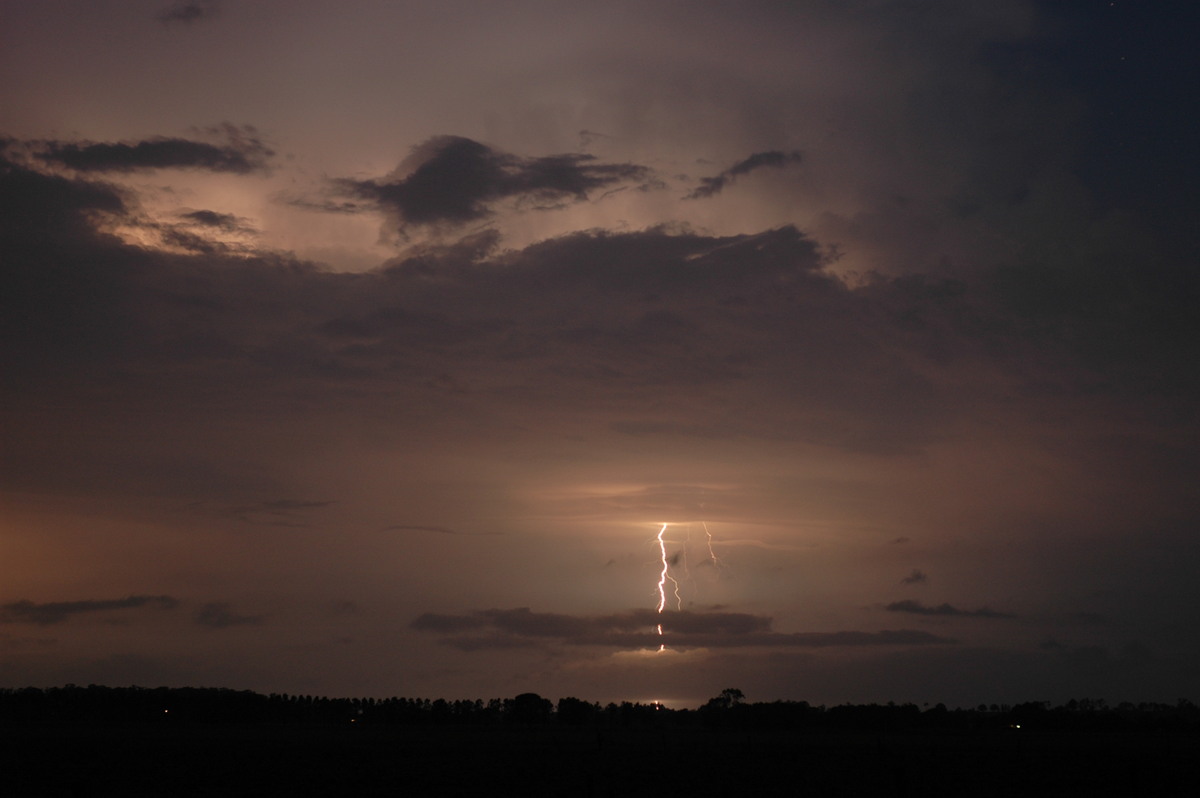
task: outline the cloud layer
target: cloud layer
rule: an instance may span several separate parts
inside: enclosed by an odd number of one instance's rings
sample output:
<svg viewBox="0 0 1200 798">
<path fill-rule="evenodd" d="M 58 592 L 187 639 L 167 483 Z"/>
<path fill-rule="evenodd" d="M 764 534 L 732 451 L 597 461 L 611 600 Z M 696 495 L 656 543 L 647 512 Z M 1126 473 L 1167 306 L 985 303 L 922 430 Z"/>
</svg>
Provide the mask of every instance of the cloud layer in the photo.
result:
<svg viewBox="0 0 1200 798">
<path fill-rule="evenodd" d="M 619 614 L 596 616 L 571 616 L 553 613 L 535 613 L 526 607 L 509 610 L 485 610 L 466 615 L 421 614 L 411 624 L 418 631 L 453 635 L 442 640 L 444 644 L 467 651 L 530 646 L 539 641 L 618 648 L 656 648 L 664 644 L 677 648 L 785 647 L 812 648 L 855 646 L 899 646 L 955 643 L 950 639 L 915 630 L 897 630 L 873 632 L 844 631 L 817 633 L 780 633 L 771 631 L 771 619 L 742 613 L 681 611 L 661 614 L 651 610 L 635 610 Z M 481 630 L 487 635 L 466 636 L 460 633 Z"/>
</svg>

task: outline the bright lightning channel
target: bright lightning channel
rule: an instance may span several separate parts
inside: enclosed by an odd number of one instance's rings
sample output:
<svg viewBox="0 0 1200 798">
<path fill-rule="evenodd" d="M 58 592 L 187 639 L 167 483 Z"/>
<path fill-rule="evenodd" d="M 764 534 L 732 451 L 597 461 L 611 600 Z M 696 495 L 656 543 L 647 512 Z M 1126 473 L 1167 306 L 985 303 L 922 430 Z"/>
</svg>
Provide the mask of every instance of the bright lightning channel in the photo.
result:
<svg viewBox="0 0 1200 798">
<path fill-rule="evenodd" d="M 667 557 L 664 538 L 664 534 L 669 524 L 664 523 L 659 530 L 657 538 L 660 548 L 660 555 L 662 568 L 657 586 L 659 598 L 657 613 L 662 614 L 666 604 L 666 592 L 665 587 L 667 580 L 673 584 L 673 591 L 677 601 L 677 608 L 681 607 L 681 596 L 679 592 L 679 583 L 669 575 L 669 563 Z M 656 626 L 659 637 L 663 637 L 663 631 L 661 623 Z M 660 641 L 660 651 L 665 651 L 665 644 Z"/>
<path fill-rule="evenodd" d="M 708 551 L 711 563 L 715 566 L 719 565 L 720 563 L 713 550 L 713 537 L 707 526 L 706 522 L 702 520 L 701 522 L 707 537 L 707 543 Z"/>
</svg>

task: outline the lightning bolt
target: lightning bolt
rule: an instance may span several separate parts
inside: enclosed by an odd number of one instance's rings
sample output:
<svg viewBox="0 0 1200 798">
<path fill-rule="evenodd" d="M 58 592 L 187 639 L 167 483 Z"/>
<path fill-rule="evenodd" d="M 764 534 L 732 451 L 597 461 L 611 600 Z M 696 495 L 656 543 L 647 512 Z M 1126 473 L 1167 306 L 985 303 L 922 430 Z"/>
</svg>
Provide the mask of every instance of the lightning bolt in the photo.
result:
<svg viewBox="0 0 1200 798">
<path fill-rule="evenodd" d="M 701 522 L 707 537 L 707 544 L 710 562 L 715 566 L 721 565 L 713 550 L 713 536 L 709 530 L 705 521 L 702 520 Z"/>
<path fill-rule="evenodd" d="M 656 608 L 657 614 L 661 616 L 665 611 L 668 600 L 667 582 L 670 583 L 677 610 L 682 610 L 682 598 L 680 582 L 671 575 L 672 566 L 677 564 L 681 557 L 687 581 L 693 581 L 688 562 L 688 548 L 691 540 L 689 532 L 683 546 L 673 559 L 668 557 L 665 538 L 665 533 L 671 523 L 662 523 L 656 536 L 659 548 L 661 567 L 656 587 L 658 600 Z M 715 553 L 713 546 L 714 538 L 706 523 L 701 521 L 705 533 L 708 558 L 712 565 L 721 567 L 721 562 Z M 659 651 L 663 651 L 667 648 L 662 640 L 664 633 L 661 621 L 655 625 L 660 641 Z"/>
<path fill-rule="evenodd" d="M 662 567 L 657 587 L 659 599 L 657 613 L 661 615 L 666 607 L 666 584 L 669 580 L 673 586 L 673 591 L 677 601 L 677 610 L 681 605 L 681 599 L 678 582 L 669 575 L 669 565 L 665 545 L 664 534 L 669 524 L 663 523 L 657 535 L 660 551 L 660 558 Z M 657 626 L 657 632 L 660 638 L 664 635 L 661 622 Z M 665 650 L 665 645 L 660 641 L 660 651 Z"/>
</svg>

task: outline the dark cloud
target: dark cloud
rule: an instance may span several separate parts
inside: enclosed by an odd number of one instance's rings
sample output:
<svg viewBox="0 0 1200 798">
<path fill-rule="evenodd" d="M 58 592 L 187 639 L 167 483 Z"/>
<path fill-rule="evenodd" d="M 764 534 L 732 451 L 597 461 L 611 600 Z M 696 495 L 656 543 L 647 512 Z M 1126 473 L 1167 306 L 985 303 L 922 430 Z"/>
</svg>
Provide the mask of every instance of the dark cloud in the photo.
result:
<svg viewBox="0 0 1200 798">
<path fill-rule="evenodd" d="M 18 601 L 0 606 L 0 621 L 8 623 L 32 623 L 40 625 L 50 625 L 60 623 L 67 620 L 74 615 L 119 610 L 136 609 L 149 606 L 154 606 L 164 609 L 172 609 L 180 603 L 174 598 L 166 595 L 134 595 L 122 599 L 100 600 L 86 600 L 62 602 L 36 603 L 26 600 Z"/>
<path fill-rule="evenodd" d="M 926 584 L 928 581 L 928 576 L 918 569 L 914 569 L 910 575 L 900 580 L 902 584 L 914 585 L 919 584 Z"/>
<path fill-rule="evenodd" d="M 260 624 L 263 620 L 261 616 L 242 615 L 234 612 L 229 603 L 221 602 L 212 602 L 204 605 L 196 615 L 196 621 L 198 625 L 214 629 L 222 629 L 234 626 Z"/>
<path fill-rule="evenodd" d="M 248 232 L 254 229 L 247 224 L 246 220 L 233 214 L 228 214 L 207 210 L 185 211 L 179 214 L 180 218 L 198 226 L 212 228 L 228 232 Z"/>
<path fill-rule="evenodd" d="M 213 239 L 180 225 L 148 225 L 145 229 L 152 229 L 157 232 L 161 241 L 164 245 L 186 251 L 191 254 L 204 255 L 231 255 L 246 251 L 244 247 L 238 246 L 222 241 Z"/>
<path fill-rule="evenodd" d="M 42 173 L 13 155 L 0 156 L 0 372 L 10 378 L 34 368 L 88 361 L 118 344 L 129 329 L 129 308 L 124 288 L 135 264 L 118 243 L 98 230 L 104 222 L 129 216 L 131 204 L 126 193 L 110 184 Z"/>
<path fill-rule="evenodd" d="M 30 246 L 51 244 L 68 235 L 76 243 L 96 238 L 94 213 L 121 215 L 128 209 L 126 195 L 117 187 L 104 183 L 44 174 L 23 163 L 14 156 L 0 155 L 0 230 L 9 258 L 13 257 L 10 247 L 28 242 Z"/>
<path fill-rule="evenodd" d="M 649 175 L 647 168 L 631 164 L 598 163 L 592 155 L 570 154 L 528 158 L 502 152 L 470 139 L 452 136 L 438 136 L 418 146 L 401 167 L 402 175 L 378 181 L 340 180 L 334 184 L 340 193 L 378 206 L 393 215 L 396 230 L 401 233 L 411 225 L 456 225 L 488 218 L 497 202 L 509 199 L 524 207 L 543 208 L 586 200 L 590 192 L 628 182 L 645 180 Z"/>
<path fill-rule="evenodd" d="M 965 326 L 971 295 L 907 289 L 883 278 L 854 290 L 829 274 L 817 244 L 792 226 L 746 235 L 717 237 L 665 226 L 629 233 L 583 232 L 546 240 L 519 250 L 500 250 L 495 233 L 482 233 L 445 246 L 423 246 L 372 274 L 333 274 L 276 253 L 236 250 L 206 233 L 237 222 L 217 213 L 193 211 L 187 227 L 155 230 L 164 241 L 190 254 L 171 254 L 125 244 L 98 231 L 95 219 L 102 208 L 129 225 L 137 221 L 118 191 L 101 184 L 14 166 L 0 178 L 0 190 L 11 184 L 12 205 L 31 226 L 12 225 L 2 279 L 19 283 L 4 296 L 17 345 L 2 354 L 44 371 L 84 356 L 98 367 L 89 380 L 112 380 L 113 366 L 134 367 L 164 393 L 175 391 L 175 380 L 209 375 L 211 384 L 256 403 L 271 390 L 296 401 L 295 380 L 307 381 L 305 392 L 385 383 L 441 399 L 451 391 L 468 402 L 480 386 L 508 383 L 538 386 L 537 396 L 564 406 L 605 408 L 604 424 L 626 435 L 722 441 L 792 437 L 856 451 L 908 452 L 957 412 L 930 377 L 956 357 L 977 357 L 973 351 L 947 351 L 951 341 L 970 348 L 975 328 Z M 675 390 L 693 393 L 701 388 L 728 391 L 726 410 L 714 402 L 685 418 L 670 411 L 661 392 L 654 402 L 608 402 L 613 392 Z M 754 381 L 781 413 L 738 412 L 751 398 L 742 388 Z M 259 520 L 284 508 L 244 508 Z M 522 165 L 521 185 L 539 185 Z M 36 215 L 19 201 L 33 196 Z M 235 366 L 243 381 L 229 382 Z"/>
<path fill-rule="evenodd" d="M 175 0 L 175 2 L 157 15 L 157 19 L 165 25 L 175 23 L 190 24 L 201 20 L 215 17 L 219 12 L 219 0 Z"/>
<path fill-rule="evenodd" d="M 185 362 L 238 362 L 265 379 L 288 375 L 357 381 L 400 371 L 468 393 L 470 383 L 452 375 L 470 373 L 477 382 L 498 369 L 522 369 L 550 395 L 576 391 L 585 403 L 595 388 L 725 385 L 731 389 L 748 380 L 788 387 L 790 407 L 827 420 L 804 424 L 804 435 L 857 450 L 902 451 L 955 409 L 938 397 L 924 361 L 980 356 L 978 352 L 948 350 L 948 342 L 970 347 L 972 337 L 996 328 L 973 323 L 970 293 L 918 290 L 882 278 L 854 291 L 828 273 L 816 243 L 791 226 L 749 235 L 714 237 L 678 229 L 657 228 L 631 233 L 579 232 L 512 251 L 499 250 L 495 233 L 473 236 L 449 246 L 421 248 L 374 274 L 328 274 L 276 254 L 238 250 L 206 236 L 241 224 L 236 217 L 211 211 L 187 211 L 185 227 L 157 230 L 163 240 L 193 255 L 168 256 L 125 245 L 95 232 L 95 208 L 129 218 L 121 193 L 102 184 L 40 173 L 17 165 L 0 178 L 0 192 L 8 183 L 17 220 L 7 245 L 6 277 L 23 274 L 10 319 L 25 318 L 17 336 L 57 342 L 59 350 L 111 342 L 126 358 L 158 353 L 163 378 Z M 626 435 L 726 440 L 795 434 L 784 418 L 768 425 L 760 414 L 731 413 L 688 418 L 650 413 L 610 418 L 611 428 Z M 519 159 L 512 185 L 568 187 L 570 181 L 543 181 L 540 171 Z M 458 138 L 451 151 L 465 144 L 487 163 L 491 150 Z M 39 348 L 26 345 L 18 353 L 29 360 Z M 438 148 L 430 164 L 448 157 Z M 71 241 L 79 250 L 60 252 Z"/>
<path fill-rule="evenodd" d="M 62 165 L 80 172 L 125 172 L 171 168 L 195 169 L 240 174 L 266 171 L 273 151 L 262 142 L 253 128 L 225 125 L 218 129 L 226 143 L 218 144 L 180 138 L 157 137 L 135 142 L 42 142 L 38 157 L 45 161 Z"/>
<path fill-rule="evenodd" d="M 741 613 L 684 611 L 661 614 L 651 610 L 638 610 L 610 615 L 584 616 L 533 612 L 526 607 L 509 610 L 485 610 L 463 615 L 422 614 L 411 623 L 413 628 L 422 631 L 454 635 L 442 642 L 467 651 L 503 647 L 526 646 L 538 640 L 571 644 L 626 648 L 656 647 L 660 644 L 683 647 L 807 647 L 898 645 L 917 645 L 955 642 L 925 632 L 905 630 L 871 632 L 789 633 L 771 632 L 771 618 Z M 487 634 L 465 637 L 460 633 L 479 630 Z M 664 632 L 661 637 L 656 630 L 660 624 Z"/>
<path fill-rule="evenodd" d="M 667 629 L 686 634 L 734 634 L 739 635 L 768 630 L 770 618 L 738 613 L 714 612 L 710 613 L 678 612 L 664 615 L 651 610 L 636 610 L 625 613 L 594 616 L 579 616 L 551 613 L 535 613 L 526 607 L 507 610 L 494 609 L 478 611 L 462 617 L 425 613 L 414 620 L 412 627 L 423 631 L 454 632 L 478 628 L 491 628 L 504 632 L 534 637 L 577 638 L 612 631 L 626 632 L 654 628 L 660 623 Z"/>
<path fill-rule="evenodd" d="M 931 607 L 914 600 L 904 600 L 889 604 L 884 608 L 891 612 L 899 612 L 935 616 L 946 616 L 992 618 L 1009 618 L 1016 617 L 1010 614 L 998 612 L 985 607 L 975 610 L 963 610 L 946 603 Z"/>
<path fill-rule="evenodd" d="M 699 199 L 712 197 L 720 192 L 737 177 L 762 168 L 773 168 L 778 169 L 790 164 L 802 162 L 802 154 L 797 151 L 768 151 L 753 154 L 715 176 L 702 178 L 700 186 L 687 195 L 686 199 Z"/>
<path fill-rule="evenodd" d="M 587 433 L 678 446 L 694 442 L 721 448 L 747 441 L 793 441 L 892 458 L 916 452 L 993 394 L 993 387 L 1028 398 L 1123 390 L 1121 380 L 1103 381 L 1071 359 L 1054 327 L 1013 318 L 1006 300 L 978 281 L 876 276 L 852 286 L 833 275 L 816 242 L 791 226 L 746 235 L 710 236 L 677 225 L 630 232 L 578 232 L 514 250 L 503 250 L 494 231 L 412 251 L 372 273 L 335 274 L 275 252 L 239 250 L 209 240 L 240 220 L 213 210 L 189 211 L 170 240 L 182 253 L 126 244 L 104 230 L 139 224 L 135 200 L 108 183 L 51 172 L 10 141 L 0 173 L 0 331 L 0 376 L 30 408 L 55 396 L 83 414 L 101 411 L 73 397 L 107 386 L 116 406 L 166 407 L 210 396 L 231 407 L 297 408 L 375 406 L 398 400 L 426 408 L 430 418 L 488 413 L 570 412 Z M 687 497 L 633 496 L 581 498 L 565 511 L 636 513 L 638 507 L 679 508 Z M 8 478 L 56 480 L 64 469 L 30 469 L 28 462 L 48 461 L 44 445 L 30 438 L 3 463 Z M 309 509 L 268 503 L 235 505 L 231 513 L 259 523 L 301 526 Z M 1153 351 L 1183 372 L 1187 349 L 1182 342 Z M 32 391 L 34 373 L 59 393 Z"/>
</svg>

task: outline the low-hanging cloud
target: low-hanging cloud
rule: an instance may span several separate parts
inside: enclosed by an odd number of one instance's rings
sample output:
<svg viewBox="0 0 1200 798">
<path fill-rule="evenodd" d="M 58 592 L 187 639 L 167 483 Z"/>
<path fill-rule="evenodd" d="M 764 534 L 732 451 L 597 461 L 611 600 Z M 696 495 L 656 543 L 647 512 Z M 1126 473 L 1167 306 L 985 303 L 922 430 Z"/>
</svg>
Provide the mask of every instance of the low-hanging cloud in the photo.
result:
<svg viewBox="0 0 1200 798">
<path fill-rule="evenodd" d="M 63 622 L 76 615 L 83 614 L 154 607 L 165 609 L 172 609 L 179 605 L 178 599 L 165 595 L 132 595 L 122 599 L 83 600 L 59 602 L 37 603 L 26 600 L 14 602 L 0 606 L 0 622 L 13 623 L 31 623 L 39 625 L 51 625 Z"/>
<path fill-rule="evenodd" d="M 662 614 L 646 609 L 606 615 L 586 616 L 534 612 L 527 608 L 482 610 L 463 615 L 421 614 L 410 624 L 415 630 L 450 635 L 441 641 L 445 644 L 465 651 L 528 646 L 538 641 L 621 648 L 669 646 L 725 648 L 730 647 L 804 647 L 949 644 L 957 641 L 917 630 L 887 630 L 875 632 L 846 631 L 803 633 L 779 633 L 771 630 L 772 618 L 742 613 L 720 612 L 701 613 L 685 611 Z M 660 624 L 664 634 L 657 634 Z"/>
</svg>

